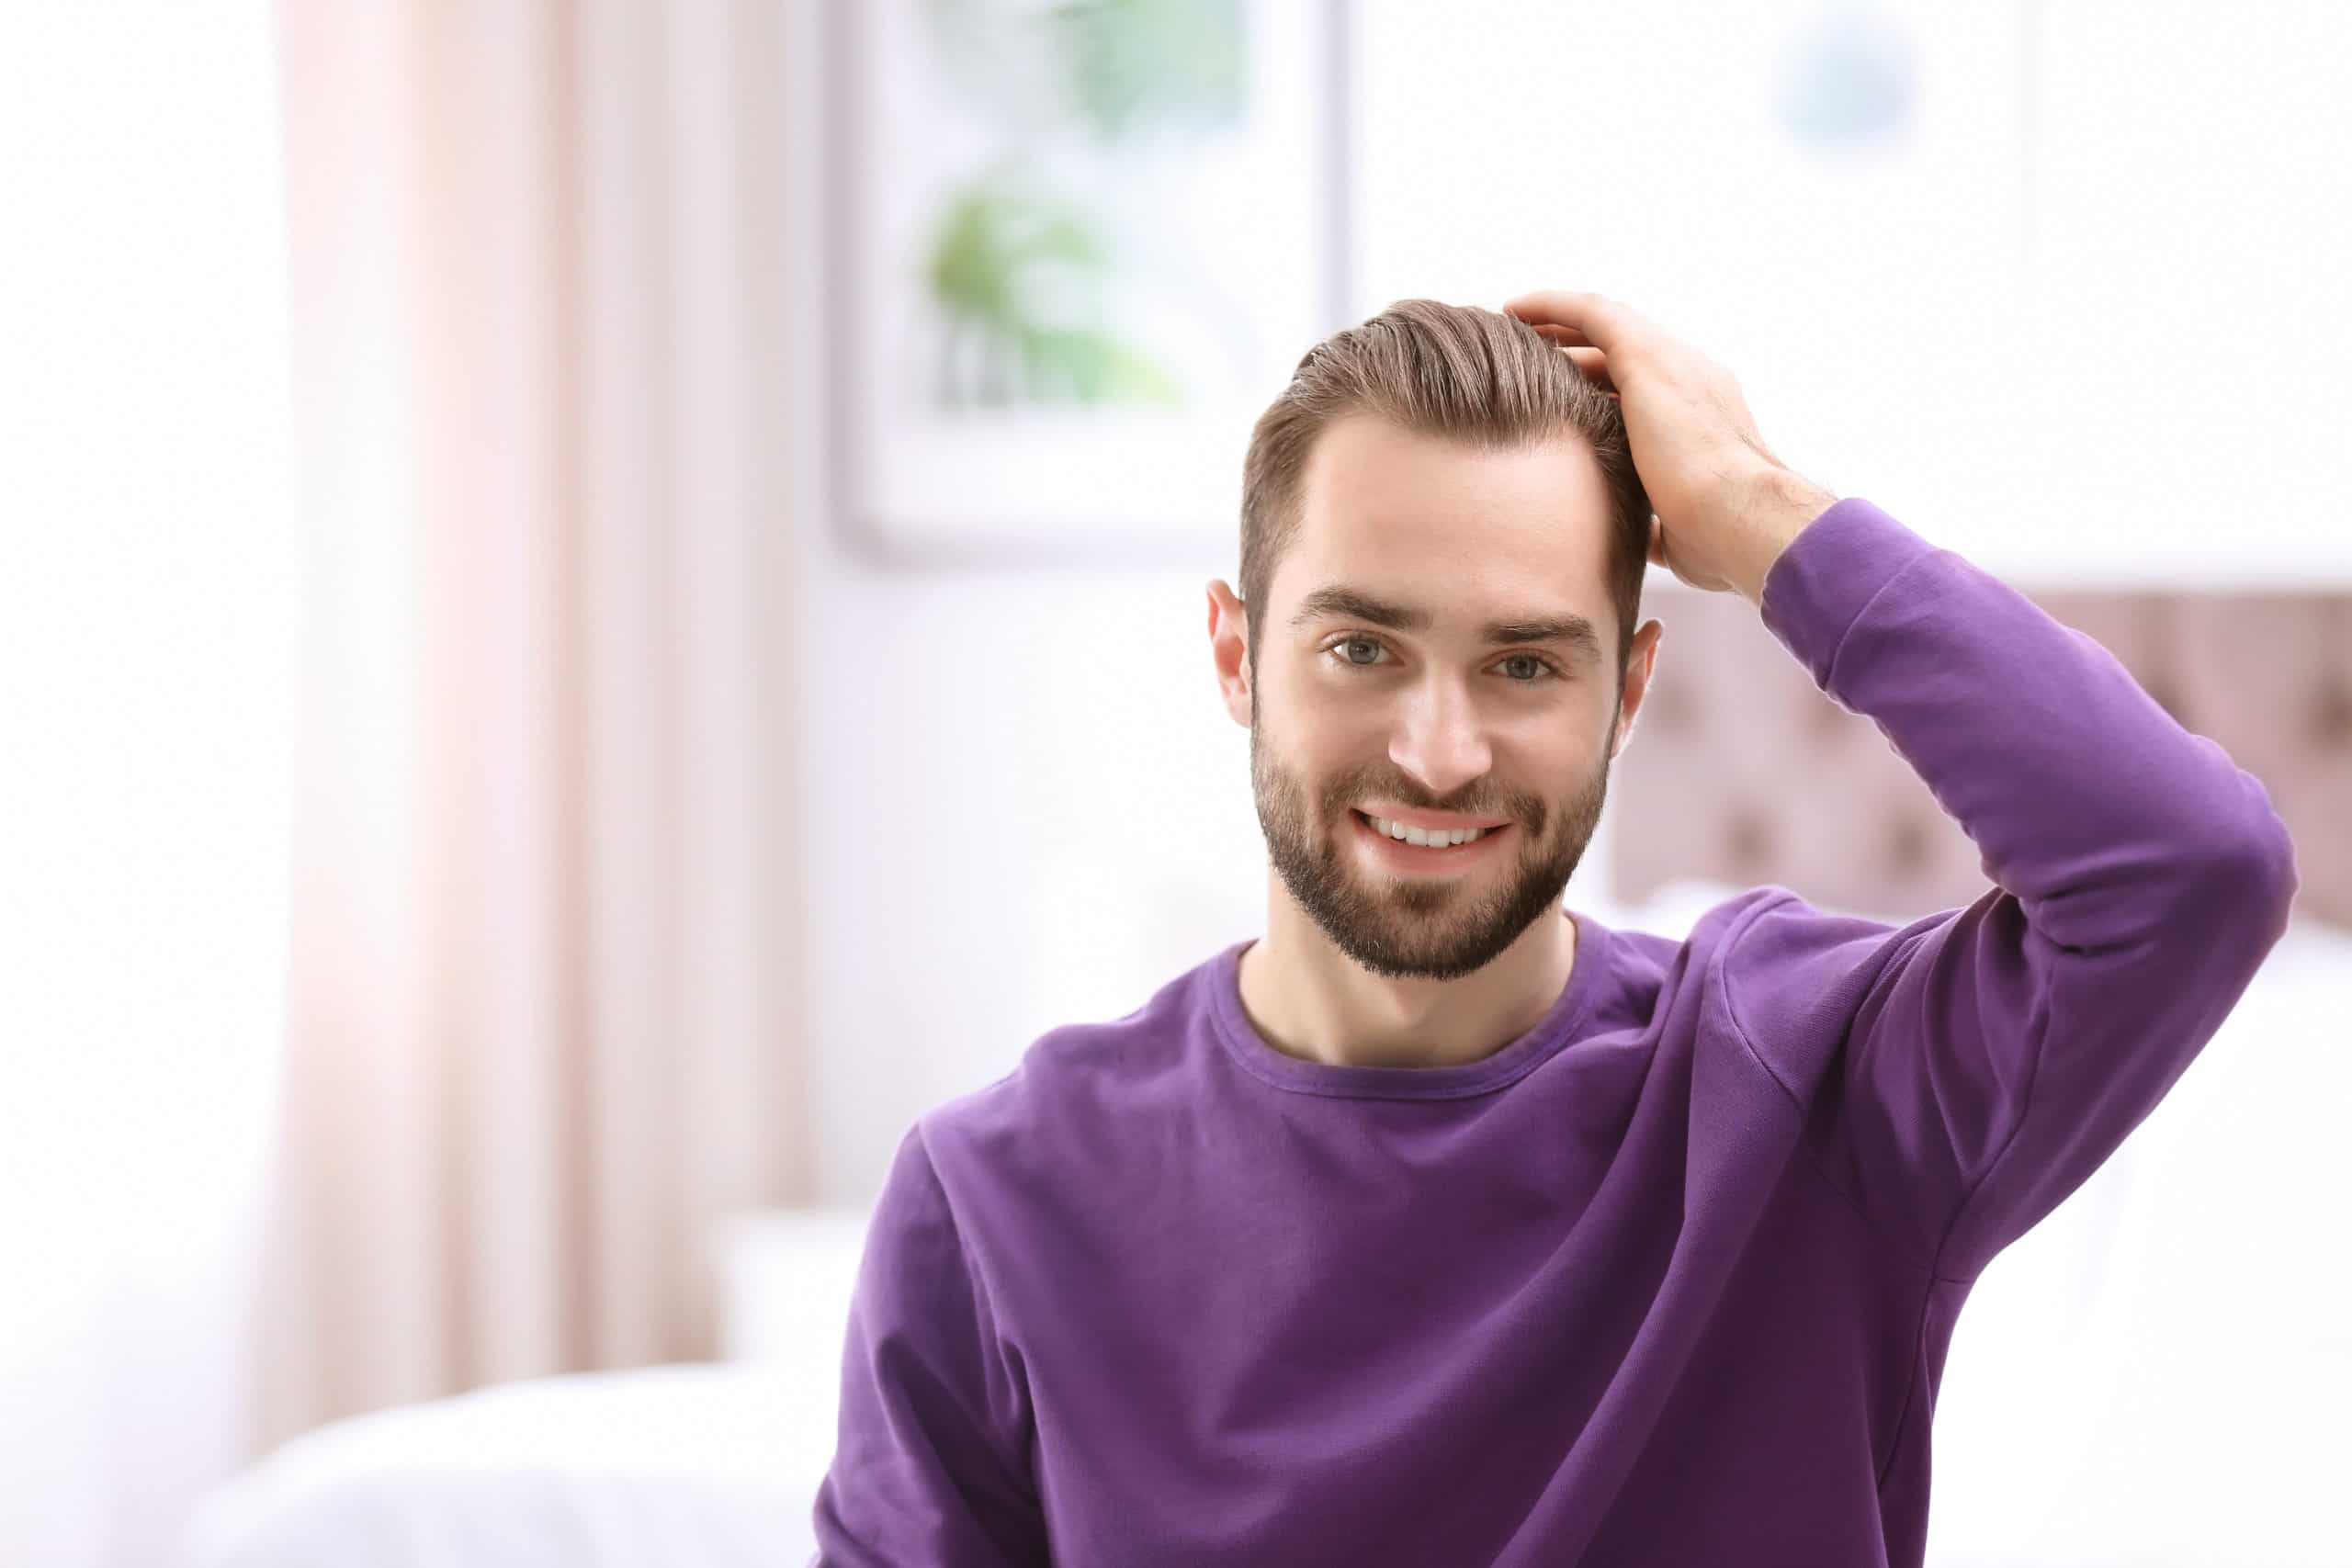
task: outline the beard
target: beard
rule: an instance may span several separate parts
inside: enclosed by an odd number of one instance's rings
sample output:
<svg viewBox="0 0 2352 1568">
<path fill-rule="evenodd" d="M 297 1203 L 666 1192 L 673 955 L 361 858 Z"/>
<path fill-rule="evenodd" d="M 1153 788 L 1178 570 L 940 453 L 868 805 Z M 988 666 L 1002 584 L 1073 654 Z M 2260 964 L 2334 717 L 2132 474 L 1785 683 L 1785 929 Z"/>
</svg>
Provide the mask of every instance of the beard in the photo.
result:
<svg viewBox="0 0 2352 1568">
<path fill-rule="evenodd" d="M 1317 793 L 1283 766 L 1252 710 L 1250 763 L 1257 810 L 1272 864 L 1292 897 L 1336 948 L 1365 970 L 1384 977 L 1453 980 L 1478 971 L 1509 948 L 1535 920 L 1555 913 L 1601 815 L 1619 718 L 1613 714 L 1599 765 L 1561 798 L 1520 795 L 1466 804 L 1435 802 L 1389 771 L 1367 767 L 1330 780 Z M 1513 859 L 1498 868 L 1454 876 L 1394 877 L 1366 866 L 1347 836 L 1358 831 L 1351 819 L 1353 802 L 1376 795 L 1418 808 L 1506 818 L 1521 835 Z"/>
</svg>

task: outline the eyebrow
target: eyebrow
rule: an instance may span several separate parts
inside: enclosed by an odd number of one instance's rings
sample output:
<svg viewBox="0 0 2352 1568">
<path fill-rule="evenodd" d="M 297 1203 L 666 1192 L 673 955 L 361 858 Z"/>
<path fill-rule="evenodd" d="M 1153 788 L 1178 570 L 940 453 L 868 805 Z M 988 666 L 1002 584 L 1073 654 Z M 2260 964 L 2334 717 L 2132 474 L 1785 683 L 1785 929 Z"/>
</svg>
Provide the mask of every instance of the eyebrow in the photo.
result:
<svg viewBox="0 0 2352 1568">
<path fill-rule="evenodd" d="M 1425 631 L 1434 623 L 1428 610 L 1385 601 L 1360 590 L 1342 584 L 1319 588 L 1305 596 L 1291 619 L 1292 628 L 1299 629 L 1326 617 L 1355 619 L 1399 631 Z M 1559 643 L 1568 645 L 1583 659 L 1598 662 L 1601 656 L 1600 638 L 1590 619 L 1570 612 L 1489 623 L 1483 628 L 1484 639 L 1491 643 L 1518 645 Z"/>
</svg>

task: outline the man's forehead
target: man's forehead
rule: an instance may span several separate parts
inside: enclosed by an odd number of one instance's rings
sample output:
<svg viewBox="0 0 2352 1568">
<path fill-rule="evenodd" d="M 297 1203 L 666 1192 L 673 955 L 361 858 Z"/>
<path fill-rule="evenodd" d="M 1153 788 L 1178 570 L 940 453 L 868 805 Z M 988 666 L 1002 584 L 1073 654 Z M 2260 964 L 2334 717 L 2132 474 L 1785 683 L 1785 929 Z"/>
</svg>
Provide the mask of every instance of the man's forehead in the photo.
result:
<svg viewBox="0 0 2352 1568">
<path fill-rule="evenodd" d="M 1436 631 L 1489 641 L 1555 641 L 1599 646 L 1600 626 L 1611 617 L 1606 581 L 1610 495 L 1589 451 L 1566 440 L 1516 451 L 1479 448 L 1374 422 L 1345 421 L 1324 432 L 1302 496 L 1297 531 L 1277 563 L 1269 598 L 1292 627 L 1328 618 L 1351 619 L 1416 633 Z"/>
</svg>

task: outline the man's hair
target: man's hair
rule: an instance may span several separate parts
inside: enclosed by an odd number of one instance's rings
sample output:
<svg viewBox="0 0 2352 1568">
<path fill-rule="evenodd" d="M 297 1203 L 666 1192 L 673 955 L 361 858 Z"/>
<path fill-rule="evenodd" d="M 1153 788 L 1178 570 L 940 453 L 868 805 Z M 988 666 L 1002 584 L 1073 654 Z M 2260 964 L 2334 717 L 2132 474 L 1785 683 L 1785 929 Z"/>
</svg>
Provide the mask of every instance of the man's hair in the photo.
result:
<svg viewBox="0 0 2352 1568">
<path fill-rule="evenodd" d="M 1342 330 L 1311 348 L 1299 362 L 1289 384 L 1257 422 L 1245 459 L 1241 507 L 1241 583 L 1252 666 L 1264 623 L 1268 590 L 1276 564 L 1301 527 L 1304 475 L 1312 445 L 1329 422 L 1358 412 L 1374 413 L 1407 429 L 1491 450 L 1522 448 L 1548 439 L 1577 438 L 1591 451 L 1604 478 L 1610 508 L 1605 563 L 1608 590 L 1619 621 L 1618 679 L 1622 683 L 1635 629 L 1648 551 L 1651 508 L 1633 462 L 1618 401 L 1586 377 L 1560 349 L 1527 323 L 1505 313 L 1416 298 L 1396 302 L 1360 325 Z"/>
</svg>

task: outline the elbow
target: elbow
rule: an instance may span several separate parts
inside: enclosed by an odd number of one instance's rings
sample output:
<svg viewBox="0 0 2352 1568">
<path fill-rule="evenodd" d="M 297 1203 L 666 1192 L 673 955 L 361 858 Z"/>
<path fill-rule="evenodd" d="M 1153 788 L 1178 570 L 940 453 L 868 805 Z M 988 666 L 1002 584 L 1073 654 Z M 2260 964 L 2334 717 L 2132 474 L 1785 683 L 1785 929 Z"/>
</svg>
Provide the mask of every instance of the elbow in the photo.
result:
<svg viewBox="0 0 2352 1568">
<path fill-rule="evenodd" d="M 2255 865 L 2248 874 L 2256 882 L 2260 902 L 2256 907 L 2270 916 L 2279 935 L 2286 930 L 2301 884 L 2294 844 L 2282 820 L 2266 808 L 2251 855 Z"/>
<path fill-rule="evenodd" d="M 2286 826 L 2263 799 L 2248 828 L 2208 840 L 2211 853 L 2202 856 L 2193 895 L 2202 903 L 2227 910 L 2232 926 L 2256 945 L 2257 954 L 2267 953 L 2286 931 L 2301 884 L 2293 842 Z"/>
</svg>

